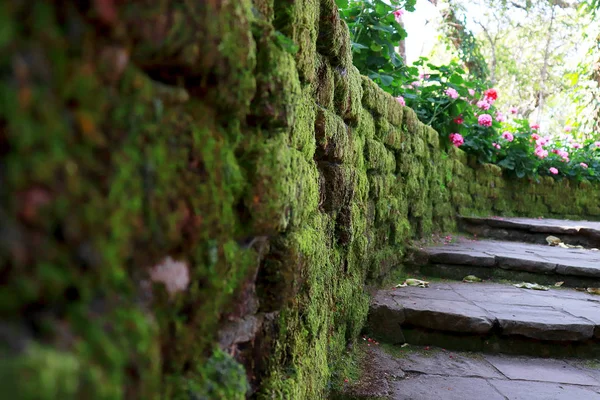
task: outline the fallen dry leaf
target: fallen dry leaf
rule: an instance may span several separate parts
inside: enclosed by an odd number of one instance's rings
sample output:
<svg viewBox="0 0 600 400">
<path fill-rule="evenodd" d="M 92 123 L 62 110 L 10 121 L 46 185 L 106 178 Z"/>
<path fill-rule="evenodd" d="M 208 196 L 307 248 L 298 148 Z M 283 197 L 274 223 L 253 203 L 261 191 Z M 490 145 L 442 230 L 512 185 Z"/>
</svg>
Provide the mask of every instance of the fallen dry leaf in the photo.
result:
<svg viewBox="0 0 600 400">
<path fill-rule="evenodd" d="M 519 288 L 523 288 L 535 290 L 540 290 L 545 291 L 549 290 L 549 287 L 537 284 L 538 283 L 531 283 L 524 282 L 512 285 Z"/>
</svg>

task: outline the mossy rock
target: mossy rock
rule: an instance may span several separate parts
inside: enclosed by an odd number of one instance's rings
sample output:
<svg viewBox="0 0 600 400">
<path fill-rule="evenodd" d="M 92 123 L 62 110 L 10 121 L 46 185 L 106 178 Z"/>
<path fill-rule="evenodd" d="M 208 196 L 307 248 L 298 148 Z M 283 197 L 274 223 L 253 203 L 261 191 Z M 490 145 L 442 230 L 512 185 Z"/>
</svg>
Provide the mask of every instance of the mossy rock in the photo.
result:
<svg viewBox="0 0 600 400">
<path fill-rule="evenodd" d="M 277 41 L 275 33 L 270 25 L 256 23 L 253 30 L 257 47 L 257 62 L 255 74 L 256 80 L 256 92 L 251 104 L 251 111 L 247 118 L 250 124 L 268 129 L 291 128 L 295 122 L 295 112 L 299 105 L 298 101 L 301 91 L 300 83 L 294 59 Z"/>
<path fill-rule="evenodd" d="M 374 170 L 386 173 L 393 173 L 396 168 L 396 160 L 393 152 L 387 149 L 383 143 L 375 140 L 368 140 L 365 152 L 365 156 L 367 163 L 368 170 Z"/>
<path fill-rule="evenodd" d="M 327 56 L 330 62 L 333 67 L 340 67 L 346 70 L 352 66 L 352 59 L 350 35 L 347 24 L 340 18 L 338 8 L 335 0 L 321 0 L 319 31 L 317 44 L 317 48 L 320 53 Z"/>
<path fill-rule="evenodd" d="M 362 82 L 363 92 L 362 105 L 374 114 L 387 118 L 388 114 L 389 101 L 390 95 L 385 92 L 373 81 L 369 77 L 362 76 Z"/>
<path fill-rule="evenodd" d="M 284 0 L 274 2 L 274 14 L 273 25 L 276 30 L 289 39 L 295 44 L 295 58 L 299 76 L 303 83 L 312 83 L 315 79 L 317 48 L 317 38 L 319 30 L 319 0 Z"/>
<path fill-rule="evenodd" d="M 315 130 L 317 149 L 315 155 L 315 159 L 320 161 L 341 162 L 345 162 L 351 158 L 353 149 L 352 144 L 352 138 L 349 131 L 342 118 L 324 109 L 318 109 L 315 124 Z"/>
<path fill-rule="evenodd" d="M 125 26 L 130 39 L 134 44 L 131 55 L 133 61 L 156 80 L 167 83 L 176 84 L 181 82 L 192 91 L 198 93 L 218 107 L 223 114 L 244 116 L 255 91 L 255 78 L 253 72 L 256 62 L 256 46 L 251 32 L 252 4 L 250 0 L 228 1 L 216 3 L 204 2 L 189 4 L 174 0 L 163 2 L 126 2 L 119 6 L 118 14 Z"/>
<path fill-rule="evenodd" d="M 367 109 L 362 109 L 360 115 L 360 119 L 358 124 L 354 131 L 359 135 L 367 140 L 375 138 L 375 130 L 376 132 L 375 121 L 373 116 Z"/>
<path fill-rule="evenodd" d="M 356 172 L 354 168 L 340 164 L 337 164 L 326 161 L 320 161 L 317 163 L 320 174 L 320 193 L 321 197 L 319 203 L 324 211 L 328 213 L 333 213 L 337 212 L 343 207 L 349 205 L 353 198 L 355 192 Z"/>
<path fill-rule="evenodd" d="M 325 108 L 334 111 L 334 92 L 335 84 L 333 70 L 328 61 L 324 56 L 318 54 L 317 63 L 317 68 L 316 93 L 315 98 L 318 105 Z"/>
<path fill-rule="evenodd" d="M 302 94 L 297 104 L 294 114 L 294 119 L 290 134 L 290 146 L 298 150 L 304 155 L 307 160 L 313 159 L 316 150 L 315 127 L 315 123 L 318 105 L 315 103 L 311 95 L 311 87 L 305 86 L 302 91 Z"/>
<path fill-rule="evenodd" d="M 318 173 L 315 165 L 312 161 L 308 161 L 299 151 L 288 147 L 282 137 L 277 137 L 256 142 L 251 158 L 252 167 L 250 177 L 251 186 L 245 198 L 245 204 L 249 211 L 254 232 L 264 234 L 271 234 L 285 230 L 289 224 L 293 226 L 297 225 L 316 209 L 319 197 L 319 182 Z"/>
</svg>

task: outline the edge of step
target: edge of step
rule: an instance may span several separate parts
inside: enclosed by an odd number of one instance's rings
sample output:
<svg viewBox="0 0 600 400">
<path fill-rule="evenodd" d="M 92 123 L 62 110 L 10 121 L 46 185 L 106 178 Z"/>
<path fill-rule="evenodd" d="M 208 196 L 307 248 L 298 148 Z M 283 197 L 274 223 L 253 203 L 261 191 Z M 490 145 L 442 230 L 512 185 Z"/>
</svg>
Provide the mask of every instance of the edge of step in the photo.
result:
<svg viewBox="0 0 600 400">
<path fill-rule="evenodd" d="M 505 285 L 480 283 L 476 284 L 457 284 L 435 284 L 425 289 L 411 287 L 378 291 L 372 299 L 367 324 L 373 335 L 382 341 L 394 344 L 402 343 L 440 345 L 426 341 L 441 340 L 439 336 L 451 337 L 450 341 L 464 342 L 469 340 L 482 346 L 490 346 L 503 352 L 518 342 L 517 348 L 542 346 L 544 352 L 550 354 L 570 346 L 576 346 L 593 349 L 584 350 L 582 354 L 600 354 L 600 302 L 600 297 L 596 300 L 583 293 L 560 290 L 559 294 L 528 291 Z"/>
</svg>

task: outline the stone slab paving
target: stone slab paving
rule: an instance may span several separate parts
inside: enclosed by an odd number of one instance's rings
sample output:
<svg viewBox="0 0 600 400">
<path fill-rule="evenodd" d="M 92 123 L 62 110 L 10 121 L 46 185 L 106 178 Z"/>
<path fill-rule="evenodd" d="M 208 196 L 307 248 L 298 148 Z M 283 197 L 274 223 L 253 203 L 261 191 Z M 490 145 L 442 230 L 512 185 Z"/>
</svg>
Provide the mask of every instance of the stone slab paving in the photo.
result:
<svg viewBox="0 0 600 400">
<path fill-rule="evenodd" d="M 518 288 L 508 284 L 476 283 L 431 283 L 429 288 L 408 287 L 379 291 L 376 295 L 369 312 L 369 325 L 373 332 L 380 337 L 396 338 L 390 343 L 399 343 L 402 338 L 401 331 L 403 326 L 414 327 L 436 331 L 477 335 L 498 334 L 502 336 L 516 335 L 538 340 L 571 342 L 593 340 L 600 337 L 600 296 L 576 291 L 572 289 L 554 289 L 544 292 Z"/>
<path fill-rule="evenodd" d="M 476 236 L 504 240 L 546 244 L 545 238 L 549 235 L 558 236 L 564 243 L 575 245 L 581 245 L 589 248 L 600 247 L 600 222 L 590 221 L 574 221 L 570 220 L 500 217 L 462 217 L 459 221 L 460 228 Z"/>
<path fill-rule="evenodd" d="M 592 232 L 600 235 L 600 222 L 580 220 L 582 221 L 536 218 L 502 217 L 463 217 L 460 218 L 466 222 L 474 224 L 485 224 L 492 227 L 509 228 L 515 228 L 527 230 L 533 232 L 565 234 L 570 234 L 582 232 Z"/>
<path fill-rule="evenodd" d="M 554 246 L 487 240 L 472 240 L 462 239 L 455 243 L 421 248 L 419 255 L 415 259 L 420 264 L 468 265 L 473 266 L 496 268 L 519 271 L 525 271 L 546 274 L 554 274 L 596 278 L 600 281 L 600 250 L 564 248 Z"/>
<path fill-rule="evenodd" d="M 387 380 L 386 393 L 378 392 L 381 397 L 396 400 L 433 400 L 443 399 L 472 400 L 510 399 L 537 400 L 600 400 L 600 364 L 591 367 L 578 360 L 567 359 L 563 360 L 501 355 L 483 355 L 472 353 L 456 352 L 435 348 L 410 346 L 406 348 L 385 348 L 393 353 L 397 363 L 386 362 L 393 370 L 388 371 L 377 369 L 377 376 L 390 376 L 393 372 L 397 378 Z M 381 354 L 380 349 L 374 350 L 375 354 Z M 400 369 L 403 373 L 398 375 Z M 392 357 L 388 354 L 386 358 Z"/>
</svg>

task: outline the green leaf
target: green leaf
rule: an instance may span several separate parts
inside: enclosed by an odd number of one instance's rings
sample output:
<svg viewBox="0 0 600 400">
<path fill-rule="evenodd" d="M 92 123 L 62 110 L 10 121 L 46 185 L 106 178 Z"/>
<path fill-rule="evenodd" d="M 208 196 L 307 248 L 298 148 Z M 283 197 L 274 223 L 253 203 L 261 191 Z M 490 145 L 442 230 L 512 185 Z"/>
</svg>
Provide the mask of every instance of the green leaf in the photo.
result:
<svg viewBox="0 0 600 400">
<path fill-rule="evenodd" d="M 380 74 L 379 78 L 384 86 L 388 86 L 392 83 L 394 78 L 392 77 L 393 76 Z"/>
<path fill-rule="evenodd" d="M 352 42 L 352 47 L 353 49 L 357 49 L 362 50 L 370 48 L 360 43 L 354 42 Z"/>
<path fill-rule="evenodd" d="M 392 33 L 394 32 L 394 28 L 390 26 L 386 26 L 381 24 L 379 24 L 371 26 L 371 29 L 385 32 Z"/>
<path fill-rule="evenodd" d="M 381 46 L 376 43 L 372 43 L 370 47 L 371 50 L 375 52 L 377 52 L 381 51 L 382 47 L 383 46 Z"/>
<path fill-rule="evenodd" d="M 464 81 L 464 80 L 461 75 L 454 74 L 450 77 L 449 81 L 454 84 L 459 85 L 463 83 Z"/>
</svg>

